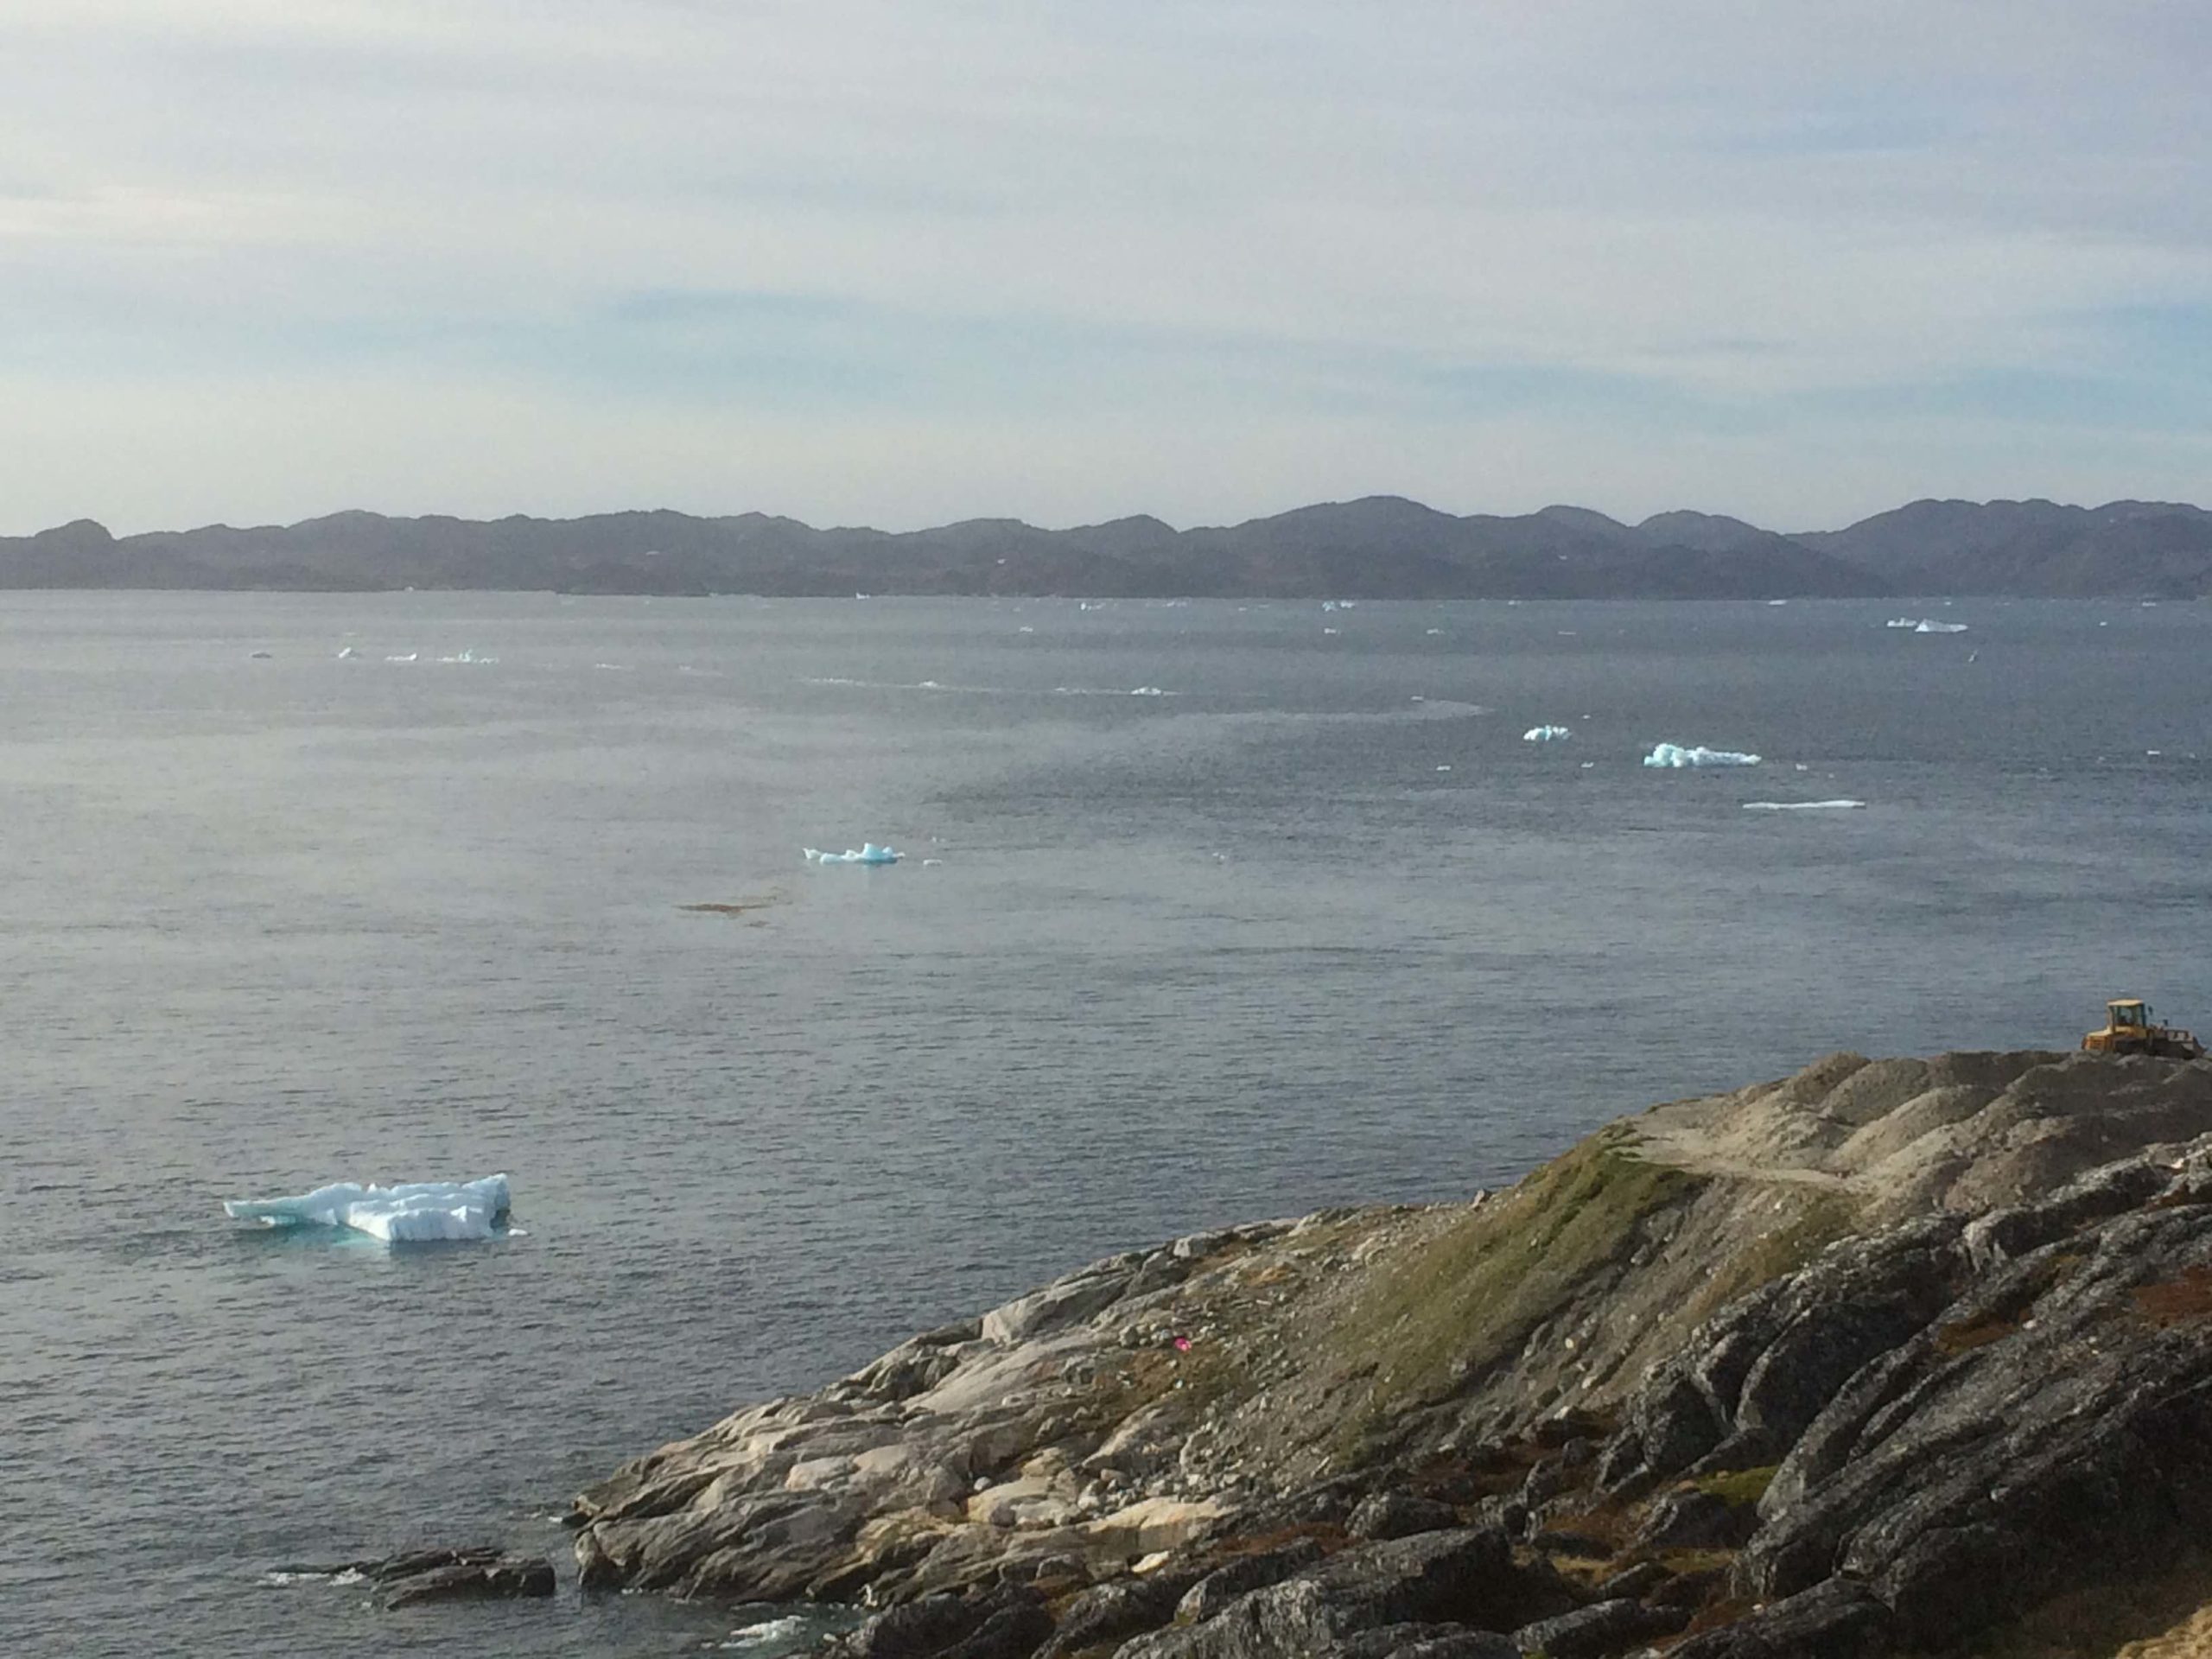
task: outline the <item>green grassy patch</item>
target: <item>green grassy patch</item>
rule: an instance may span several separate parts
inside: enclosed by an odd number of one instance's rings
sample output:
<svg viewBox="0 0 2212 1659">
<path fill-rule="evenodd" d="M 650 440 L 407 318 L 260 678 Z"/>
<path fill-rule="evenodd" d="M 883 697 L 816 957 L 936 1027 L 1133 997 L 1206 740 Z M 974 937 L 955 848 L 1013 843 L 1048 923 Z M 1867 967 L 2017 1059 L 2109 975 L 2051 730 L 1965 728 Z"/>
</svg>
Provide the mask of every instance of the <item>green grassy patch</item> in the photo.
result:
<svg viewBox="0 0 2212 1659">
<path fill-rule="evenodd" d="M 1764 1496 L 1779 1468 L 1777 1464 L 1694 1478 L 1689 1484 L 1697 1490 L 1722 1500 L 1734 1509 L 1757 1503 Z"/>
<path fill-rule="evenodd" d="M 1530 1332 L 1554 1313 L 1589 1275 L 1619 1259 L 1645 1219 L 1699 1191 L 1703 1182 L 1682 1171 L 1634 1157 L 1630 1134 L 1617 1128 L 1601 1132 L 1531 1174 L 1507 1193 L 1469 1212 L 1406 1259 L 1379 1269 L 1372 1290 L 1332 1333 L 1327 1357 L 1340 1371 L 1371 1370 L 1371 1390 L 1365 1409 L 1347 1421 L 1347 1453 L 1382 1431 L 1399 1411 L 1446 1396 L 1483 1373 L 1518 1356 Z"/>
</svg>

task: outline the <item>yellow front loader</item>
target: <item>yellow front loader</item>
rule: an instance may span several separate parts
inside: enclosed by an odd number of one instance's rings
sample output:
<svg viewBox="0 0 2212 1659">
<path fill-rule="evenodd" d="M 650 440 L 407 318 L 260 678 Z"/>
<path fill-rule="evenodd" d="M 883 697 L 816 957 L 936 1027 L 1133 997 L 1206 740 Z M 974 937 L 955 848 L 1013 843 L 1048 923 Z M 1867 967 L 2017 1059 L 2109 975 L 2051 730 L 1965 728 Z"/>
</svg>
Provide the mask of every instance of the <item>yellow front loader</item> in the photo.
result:
<svg viewBox="0 0 2212 1659">
<path fill-rule="evenodd" d="M 2156 1024 L 2151 1007 L 2140 999 L 2125 998 L 2108 1001 L 2107 1027 L 2085 1034 L 2081 1046 L 2086 1052 L 2120 1055 L 2137 1054 L 2193 1060 L 2205 1057 L 2205 1046 L 2188 1030 Z"/>
</svg>

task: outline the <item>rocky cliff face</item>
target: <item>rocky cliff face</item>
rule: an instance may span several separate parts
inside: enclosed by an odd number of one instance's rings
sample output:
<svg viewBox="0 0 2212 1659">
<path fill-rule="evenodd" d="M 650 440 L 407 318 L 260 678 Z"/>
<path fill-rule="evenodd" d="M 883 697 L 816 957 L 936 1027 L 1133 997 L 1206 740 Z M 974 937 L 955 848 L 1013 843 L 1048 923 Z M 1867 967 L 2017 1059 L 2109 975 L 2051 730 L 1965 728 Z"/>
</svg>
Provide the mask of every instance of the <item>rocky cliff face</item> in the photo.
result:
<svg viewBox="0 0 2212 1659">
<path fill-rule="evenodd" d="M 1998 1630 L 2029 1642 L 2039 1610 L 2101 1597 L 2098 1640 L 2158 1628 L 2114 1586 L 2157 1584 L 2163 1607 L 2187 1602 L 2212 1501 L 2212 1065 L 2031 1053 L 1874 1062 L 1837 1055 L 1783 1083 L 1656 1109 L 1596 1135 L 1505 1193 L 1463 1205 L 1336 1212 L 1231 1230 L 1109 1259 L 966 1323 L 923 1335 L 817 1395 L 754 1407 L 629 1465 L 578 1498 L 572 1520 L 584 1583 L 763 1600 L 828 1598 L 882 1610 L 845 1643 L 855 1656 L 1122 1654 L 1123 1659 L 1676 1652 L 1693 1659 L 1958 1651 Z"/>
</svg>

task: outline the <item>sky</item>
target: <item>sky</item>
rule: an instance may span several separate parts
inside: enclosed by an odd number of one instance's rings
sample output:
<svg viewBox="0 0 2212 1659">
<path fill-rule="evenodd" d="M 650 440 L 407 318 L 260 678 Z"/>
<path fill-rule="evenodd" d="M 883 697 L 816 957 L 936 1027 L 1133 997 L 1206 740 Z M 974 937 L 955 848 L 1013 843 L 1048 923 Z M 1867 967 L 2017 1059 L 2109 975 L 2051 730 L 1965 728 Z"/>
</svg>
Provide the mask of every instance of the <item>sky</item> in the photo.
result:
<svg viewBox="0 0 2212 1659">
<path fill-rule="evenodd" d="M 10 0 L 0 10 L 0 535 L 92 516 L 118 531 L 289 521 L 345 508 L 489 516 L 661 506 L 905 528 L 988 515 L 1064 526 L 1147 511 L 1179 525 L 1232 522 L 1317 500 L 1396 493 L 1459 513 L 1577 502 L 1628 518 L 1689 505 L 1789 530 L 1828 528 L 1921 496 L 2212 499 L 2212 35 L 2194 0 L 1866 0 L 1840 7 L 1743 0 Z"/>
</svg>

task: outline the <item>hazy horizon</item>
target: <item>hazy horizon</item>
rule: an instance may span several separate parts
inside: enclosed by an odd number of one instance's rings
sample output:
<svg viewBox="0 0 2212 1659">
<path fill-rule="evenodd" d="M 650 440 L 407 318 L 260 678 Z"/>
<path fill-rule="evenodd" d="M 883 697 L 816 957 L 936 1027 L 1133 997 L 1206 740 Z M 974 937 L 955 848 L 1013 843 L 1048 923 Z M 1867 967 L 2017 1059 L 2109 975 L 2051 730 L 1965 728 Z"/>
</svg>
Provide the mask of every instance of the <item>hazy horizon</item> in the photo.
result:
<svg viewBox="0 0 2212 1659">
<path fill-rule="evenodd" d="M 1148 511 L 1174 524 L 1231 524 L 1315 500 L 1397 493 L 1460 514 L 1589 500 L 1628 522 L 1685 505 L 1779 528 L 1836 525 L 1920 498 L 2189 499 L 2212 471 L 2212 143 L 2197 116 L 2212 35 L 2158 3 L 1888 0 L 1835 16 L 1712 0 L 1656 14 L 1623 0 L 1469 9 L 1418 0 L 1382 14 L 1300 0 L 1262 10 L 896 4 L 554 0 L 522 17 L 398 0 L 22 0 L 0 23 L 0 506 L 12 528 L 93 517 L 119 531 L 298 521 L 351 501 L 397 515 L 569 517 L 652 503 L 708 515 L 756 505 L 818 524 L 931 525 L 982 512 L 1066 525 Z"/>
<path fill-rule="evenodd" d="M 283 529 L 355 513 L 391 519 L 448 517 L 486 524 L 515 518 L 559 523 L 593 517 L 673 512 L 708 521 L 753 516 L 797 520 L 817 531 L 878 531 L 897 535 L 946 528 L 963 524 L 1015 520 L 1051 533 L 1074 531 L 1132 518 L 1154 518 L 1178 533 L 1232 528 L 1317 506 L 1344 505 L 1376 499 L 1406 499 L 1439 512 L 1452 511 L 1412 497 L 1384 497 L 1371 492 L 1326 500 L 1303 501 L 1234 519 L 1179 521 L 1141 508 L 1092 518 L 1046 523 L 987 511 L 965 512 L 948 518 L 909 524 L 817 521 L 765 508 L 740 507 L 696 512 L 663 505 L 616 506 L 557 515 L 524 509 L 467 514 L 410 513 L 359 505 L 341 506 L 289 519 L 251 518 L 124 527 L 92 512 L 77 513 L 64 520 L 19 529 L 0 525 L 0 538 L 22 538 L 89 519 L 120 540 L 140 535 L 182 533 L 216 529 Z M 1630 527 L 1669 512 L 1684 512 L 1741 518 L 1745 516 L 1683 503 L 1629 517 L 1582 502 L 1561 500 L 1510 513 L 1477 505 L 1454 516 L 1526 517 L 1554 508 L 1596 512 Z M 1784 535 L 1816 534 L 1845 529 L 1868 518 L 1923 501 L 1957 501 L 1968 498 L 1923 496 L 1894 502 L 1853 519 L 1835 524 L 1765 524 L 1745 518 L 1758 528 Z M 1972 505 L 1990 505 L 2006 501 L 2044 504 L 2063 509 L 2096 510 L 2129 499 L 2150 503 L 2150 498 L 2119 498 L 2098 501 L 2069 501 L 2048 496 L 1989 499 Z M 2168 504 L 2202 509 L 2203 504 L 2177 499 Z"/>
</svg>

